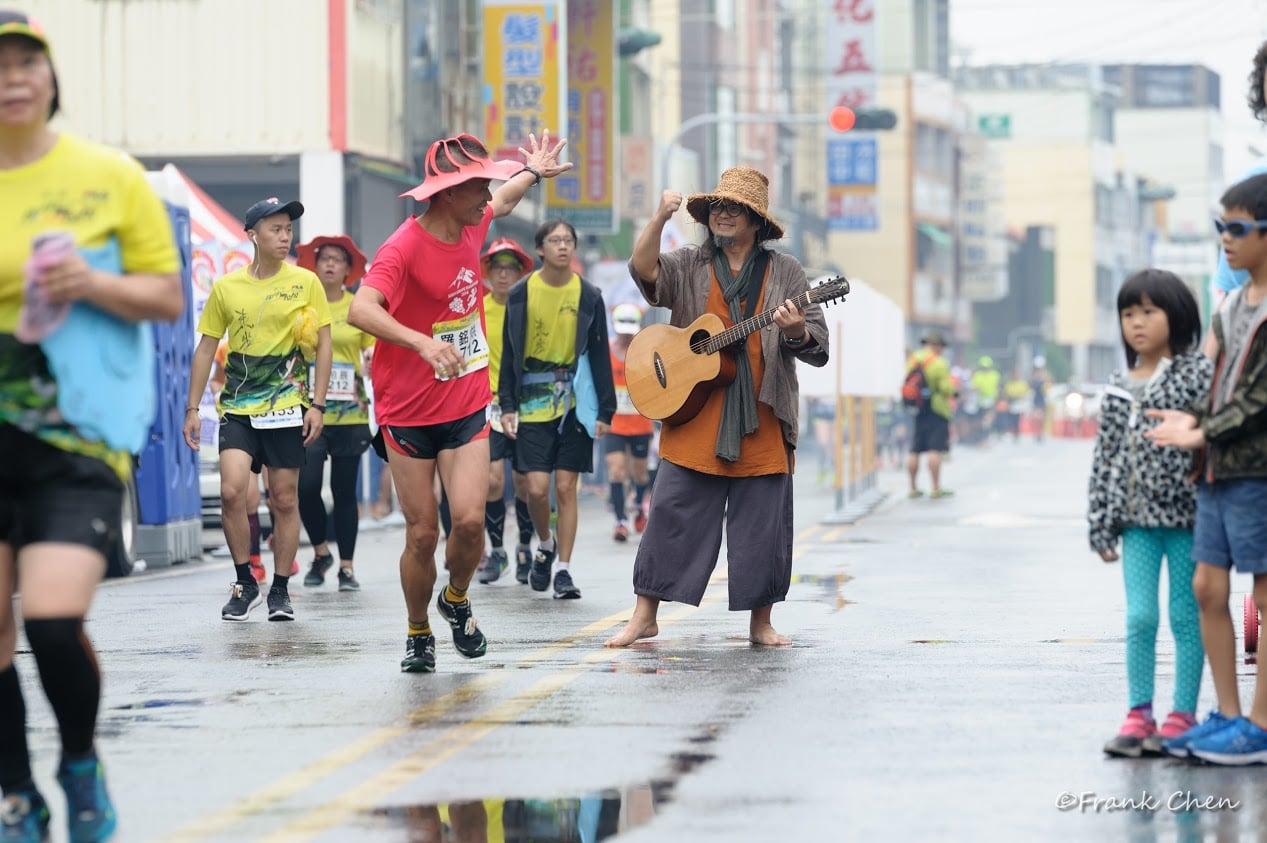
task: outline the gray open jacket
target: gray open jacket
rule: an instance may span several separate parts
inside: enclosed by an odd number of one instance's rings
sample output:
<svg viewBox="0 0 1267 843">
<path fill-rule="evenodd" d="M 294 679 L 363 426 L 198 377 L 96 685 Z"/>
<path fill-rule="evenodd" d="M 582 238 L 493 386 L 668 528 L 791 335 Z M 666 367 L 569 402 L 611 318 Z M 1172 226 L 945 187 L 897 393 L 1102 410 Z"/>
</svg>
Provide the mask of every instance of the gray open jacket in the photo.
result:
<svg viewBox="0 0 1267 843">
<path fill-rule="evenodd" d="M 809 365 L 823 367 L 828 361 L 829 336 L 821 305 L 814 304 L 805 309 L 806 325 L 812 340 L 798 350 L 788 347 L 782 340 L 782 332 L 772 323 L 761 331 L 762 352 L 766 370 L 758 400 L 770 406 L 781 423 L 784 440 L 792 447 L 796 447 L 799 424 L 799 391 L 795 360 L 799 358 Z M 710 255 L 698 246 L 687 246 L 659 255 L 660 275 L 653 285 L 638 276 L 631 261 L 628 269 L 650 305 L 668 308 L 671 312 L 670 324 L 683 329 L 706 311 L 712 280 Z M 761 310 L 768 310 L 810 289 L 804 270 L 796 258 L 771 250 Z"/>
<path fill-rule="evenodd" d="M 1189 480 L 1193 456 L 1190 451 L 1175 447 L 1159 447 L 1143 436 L 1159 422 L 1143 415 L 1147 409 L 1185 409 L 1205 398 L 1211 385 L 1213 365 L 1200 351 L 1177 355 L 1164 370 L 1159 370 L 1148 383 L 1140 402 L 1123 386 L 1129 376 L 1119 371 L 1112 375 L 1101 402 L 1099 426 L 1090 478 L 1088 516 L 1091 548 L 1097 552 L 1114 548 L 1124 529 L 1131 526 L 1193 528 L 1195 521 L 1195 488 Z"/>
</svg>

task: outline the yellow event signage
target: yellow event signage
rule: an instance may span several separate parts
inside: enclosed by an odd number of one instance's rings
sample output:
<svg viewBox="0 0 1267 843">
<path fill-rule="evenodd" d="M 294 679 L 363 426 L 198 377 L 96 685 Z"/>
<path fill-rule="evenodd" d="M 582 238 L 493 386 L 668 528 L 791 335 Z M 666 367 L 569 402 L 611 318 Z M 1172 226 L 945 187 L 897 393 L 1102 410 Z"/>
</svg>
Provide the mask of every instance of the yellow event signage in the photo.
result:
<svg viewBox="0 0 1267 843">
<path fill-rule="evenodd" d="M 547 197 L 548 214 L 569 220 L 579 231 L 586 233 L 614 232 L 618 228 L 616 191 L 618 158 L 616 147 L 616 135 L 619 116 L 615 82 L 616 36 L 614 3 L 609 0 L 568 0 L 566 41 L 568 58 L 567 119 L 568 156 L 575 168 L 549 182 Z"/>
<path fill-rule="evenodd" d="M 523 161 L 518 148 L 529 148 L 528 135 L 548 130 L 556 137 L 562 133 L 566 115 L 562 93 L 566 88 L 566 67 L 559 60 L 566 43 L 566 29 L 560 15 L 560 0 L 531 3 L 484 0 L 483 6 L 485 139 L 493 158 Z"/>
</svg>

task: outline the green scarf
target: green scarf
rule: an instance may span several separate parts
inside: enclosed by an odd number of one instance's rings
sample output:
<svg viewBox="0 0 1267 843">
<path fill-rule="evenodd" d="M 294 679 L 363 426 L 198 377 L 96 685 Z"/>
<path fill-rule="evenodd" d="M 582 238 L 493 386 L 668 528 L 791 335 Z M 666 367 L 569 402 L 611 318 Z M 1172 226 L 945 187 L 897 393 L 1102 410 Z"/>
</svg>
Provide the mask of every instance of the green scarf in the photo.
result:
<svg viewBox="0 0 1267 843">
<path fill-rule="evenodd" d="M 746 346 L 746 337 L 740 344 L 736 354 L 736 377 L 726 389 L 715 449 L 716 457 L 732 463 L 739 459 L 741 438 L 757 430 L 759 424 L 754 383 Z M 740 300 L 747 292 L 755 260 L 762 248 L 758 245 L 750 253 L 737 275 L 732 275 L 727 257 L 720 248 L 714 254 L 713 265 L 724 299 L 728 304 L 732 322 L 736 324 L 744 320 Z"/>
</svg>

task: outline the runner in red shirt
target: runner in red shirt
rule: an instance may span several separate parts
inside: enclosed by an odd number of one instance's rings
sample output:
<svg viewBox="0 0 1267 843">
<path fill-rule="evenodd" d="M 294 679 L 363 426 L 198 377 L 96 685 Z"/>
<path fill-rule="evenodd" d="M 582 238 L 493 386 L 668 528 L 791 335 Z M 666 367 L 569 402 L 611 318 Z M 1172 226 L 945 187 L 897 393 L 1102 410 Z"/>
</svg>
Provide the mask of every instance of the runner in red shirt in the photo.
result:
<svg viewBox="0 0 1267 843">
<path fill-rule="evenodd" d="M 449 500 L 453 527 L 445 546 L 450 582 L 436 599 L 437 610 L 451 626 L 456 649 L 465 658 L 478 658 L 486 652 L 486 641 L 476 622 L 466 593 L 480 560 L 489 459 L 487 408 L 491 400 L 479 252 L 492 219 L 509 214 L 530 187 L 573 167 L 557 159 L 567 140 L 552 142 L 545 131 L 540 141 L 529 135 L 531 151 L 520 148 L 526 163 L 492 160 L 480 140 L 465 134 L 435 142 L 427 153 L 422 184 L 402 195 L 429 202 L 426 211 L 405 221 L 380 248 L 352 303 L 348 322 L 380 339 L 374 358 L 375 407 L 379 429 L 374 446 L 389 463 L 407 528 L 400 570 L 409 626 L 402 672 L 434 672 L 436 644 L 427 618 L 437 576 L 434 555 L 438 540 L 438 505 L 433 484 L 437 468 Z M 489 190 L 493 180 L 505 182 L 494 193 Z"/>
</svg>

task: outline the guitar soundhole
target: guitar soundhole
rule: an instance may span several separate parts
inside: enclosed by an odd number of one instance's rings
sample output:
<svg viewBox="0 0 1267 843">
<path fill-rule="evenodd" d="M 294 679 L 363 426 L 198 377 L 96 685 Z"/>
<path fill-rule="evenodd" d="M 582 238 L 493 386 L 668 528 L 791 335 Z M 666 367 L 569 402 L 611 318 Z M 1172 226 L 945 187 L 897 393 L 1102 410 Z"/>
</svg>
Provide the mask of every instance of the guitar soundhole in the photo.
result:
<svg viewBox="0 0 1267 843">
<path fill-rule="evenodd" d="M 666 388 L 666 380 L 664 366 L 660 353 L 656 352 L 653 357 L 653 362 L 655 374 L 659 383 L 662 388 Z"/>
</svg>

